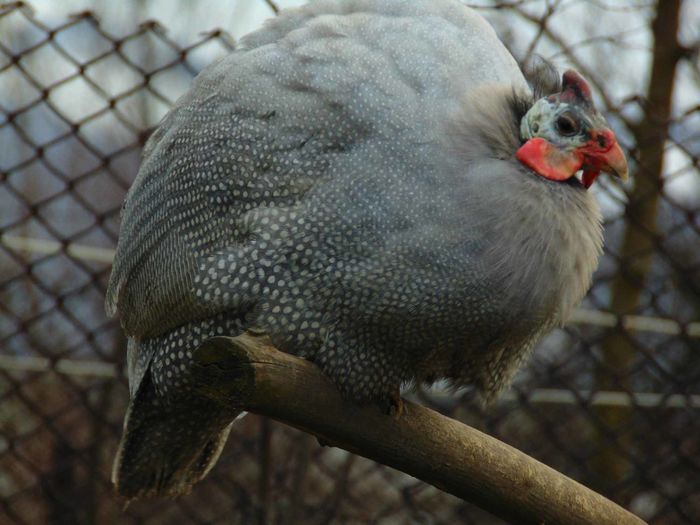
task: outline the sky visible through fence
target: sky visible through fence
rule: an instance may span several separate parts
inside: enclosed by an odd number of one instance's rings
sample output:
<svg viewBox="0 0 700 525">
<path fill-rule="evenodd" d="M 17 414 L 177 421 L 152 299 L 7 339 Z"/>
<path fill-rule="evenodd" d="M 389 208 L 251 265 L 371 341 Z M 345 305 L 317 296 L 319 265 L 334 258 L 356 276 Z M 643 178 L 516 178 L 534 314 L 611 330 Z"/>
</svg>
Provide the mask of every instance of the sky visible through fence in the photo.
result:
<svg viewBox="0 0 700 525">
<path fill-rule="evenodd" d="M 237 423 L 219 464 L 191 494 L 176 501 L 139 501 L 126 508 L 114 497 L 108 477 L 129 395 L 124 374 L 125 340 L 116 322 L 103 314 L 104 292 L 118 232 L 120 204 L 138 169 L 141 149 L 149 133 L 204 66 L 235 48 L 234 36 L 216 26 L 223 24 L 237 37 L 254 28 L 282 2 L 206 0 L 197 9 L 189 2 L 123 2 L 129 8 L 117 15 L 109 2 L 66 1 L 61 13 L 53 2 L 0 4 L 0 524 L 71 523 L 419 523 L 424 524 L 501 523 L 479 510 L 422 482 L 340 450 L 319 446 L 314 438 L 252 414 Z M 538 52 L 561 68 L 574 67 L 590 81 L 596 98 L 630 157 L 632 181 L 623 186 L 605 177 L 594 188 L 606 221 L 606 250 L 590 292 L 569 325 L 548 335 L 502 400 L 487 410 L 473 405 L 467 392 L 449 393 L 436 388 L 408 394 L 420 402 L 492 434 L 613 499 L 654 524 L 700 524 L 700 2 L 635 0 L 473 2 L 521 62 Z"/>
</svg>

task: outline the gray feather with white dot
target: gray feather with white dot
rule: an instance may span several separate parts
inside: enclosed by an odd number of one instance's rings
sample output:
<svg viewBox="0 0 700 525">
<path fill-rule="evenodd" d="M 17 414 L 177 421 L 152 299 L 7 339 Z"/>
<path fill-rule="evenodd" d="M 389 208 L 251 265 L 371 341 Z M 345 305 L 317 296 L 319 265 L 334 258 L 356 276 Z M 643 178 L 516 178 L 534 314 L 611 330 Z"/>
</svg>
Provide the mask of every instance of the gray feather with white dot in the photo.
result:
<svg viewBox="0 0 700 525">
<path fill-rule="evenodd" d="M 484 19 L 455 1 L 325 0 L 282 15 L 242 41 L 241 49 L 206 69 L 149 140 L 141 169 L 125 203 L 119 244 L 107 299 L 108 312 L 117 312 L 130 339 L 132 402 L 116 476 L 125 495 L 184 491 L 210 466 L 233 414 L 208 414 L 187 388 L 192 351 L 203 339 L 221 333 L 235 335 L 249 326 L 265 330 L 280 349 L 312 360 L 326 372 L 346 395 L 359 401 L 386 399 L 403 383 L 448 378 L 458 385 L 471 384 L 488 399 L 506 384 L 539 335 L 560 321 L 585 292 L 601 244 L 598 211 L 589 194 L 533 177 L 501 152 L 517 144 L 517 128 L 502 108 L 513 91 L 531 97 L 521 71 Z M 197 408 L 199 415 L 191 421 L 201 430 L 177 456 L 157 458 L 158 467 L 139 465 L 138 443 L 129 443 L 130 425 L 144 430 L 156 417 L 161 441 L 171 413 L 178 425 L 187 425 L 185 414 Z M 551 213 L 571 214 L 571 223 L 550 227 Z M 155 399 L 166 411 L 154 415 L 149 404 Z M 479 93 L 491 93 L 492 103 L 482 105 Z M 579 284 L 566 283 L 576 267 Z M 169 443 L 155 441 L 148 446 L 165 449 Z"/>
</svg>

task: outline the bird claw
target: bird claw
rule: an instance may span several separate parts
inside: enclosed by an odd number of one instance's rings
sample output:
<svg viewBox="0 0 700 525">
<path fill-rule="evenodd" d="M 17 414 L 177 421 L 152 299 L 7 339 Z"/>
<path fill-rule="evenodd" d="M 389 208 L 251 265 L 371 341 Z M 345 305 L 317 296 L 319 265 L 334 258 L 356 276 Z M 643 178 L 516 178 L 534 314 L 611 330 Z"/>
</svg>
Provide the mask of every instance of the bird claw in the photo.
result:
<svg viewBox="0 0 700 525">
<path fill-rule="evenodd" d="M 385 413 L 391 417 L 395 419 L 399 419 L 403 415 L 404 411 L 404 403 L 401 397 L 398 389 L 391 393 L 386 401 L 386 403 L 383 408 Z"/>
</svg>

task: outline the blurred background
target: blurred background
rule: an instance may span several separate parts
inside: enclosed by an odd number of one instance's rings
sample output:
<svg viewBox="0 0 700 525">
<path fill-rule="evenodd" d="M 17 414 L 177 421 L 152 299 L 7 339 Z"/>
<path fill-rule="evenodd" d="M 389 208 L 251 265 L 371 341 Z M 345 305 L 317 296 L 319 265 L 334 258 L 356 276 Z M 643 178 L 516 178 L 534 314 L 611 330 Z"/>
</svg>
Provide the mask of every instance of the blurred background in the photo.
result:
<svg viewBox="0 0 700 525">
<path fill-rule="evenodd" d="M 337 449 L 321 448 L 312 437 L 252 414 L 236 424 L 218 466 L 190 495 L 174 501 L 139 501 L 126 508 L 114 495 L 108 478 L 128 398 L 124 368 L 125 341 L 116 322 L 104 317 L 103 296 L 118 233 L 120 204 L 138 168 L 142 145 L 159 120 L 204 66 L 233 49 L 237 38 L 261 25 L 277 8 L 300 5 L 303 1 L 229 0 L 103 0 L 37 0 L 0 4 L 0 524 L 187 523 L 497 524 L 501 522 L 471 506 L 413 478 Z M 433 390 L 411 393 L 412 398 L 496 436 L 618 502 L 654 524 L 700 524 L 700 2 L 693 0 L 486 0 L 470 3 L 488 18 L 517 59 L 527 62 L 537 52 L 561 68 L 574 67 L 590 81 L 595 97 L 630 157 L 632 180 L 623 186 L 603 176 L 593 188 L 606 216 L 606 250 L 591 291 L 569 325 L 545 338 L 509 392 L 488 411 L 471 405 L 466 396 Z"/>
</svg>

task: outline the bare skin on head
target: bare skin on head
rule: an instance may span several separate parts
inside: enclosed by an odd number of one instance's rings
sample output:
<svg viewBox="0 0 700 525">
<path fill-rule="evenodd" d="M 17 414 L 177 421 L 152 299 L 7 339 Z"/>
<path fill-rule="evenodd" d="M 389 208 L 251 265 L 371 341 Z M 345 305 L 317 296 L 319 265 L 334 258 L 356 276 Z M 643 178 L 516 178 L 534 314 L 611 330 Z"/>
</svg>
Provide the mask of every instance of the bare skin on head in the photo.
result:
<svg viewBox="0 0 700 525">
<path fill-rule="evenodd" d="M 563 76 L 563 88 L 561 92 L 538 100 L 523 118 L 521 124 L 521 137 L 526 141 L 515 155 L 522 163 L 547 179 L 558 181 L 569 180 L 578 170 L 583 170 L 582 181 L 586 188 L 590 187 L 602 171 L 619 177 L 623 180 L 627 180 L 628 172 L 625 156 L 617 141 L 615 136 L 594 106 L 590 89 L 585 80 L 573 70 L 567 70 Z"/>
</svg>

